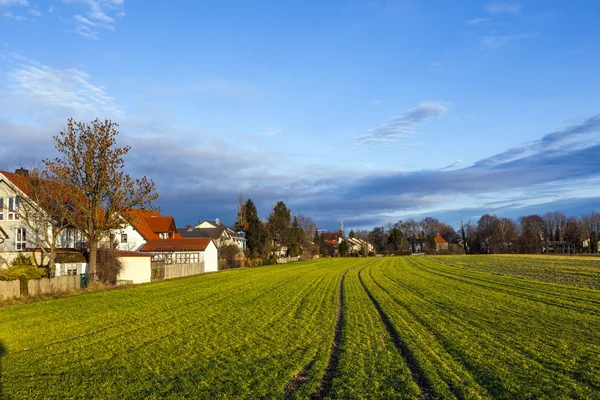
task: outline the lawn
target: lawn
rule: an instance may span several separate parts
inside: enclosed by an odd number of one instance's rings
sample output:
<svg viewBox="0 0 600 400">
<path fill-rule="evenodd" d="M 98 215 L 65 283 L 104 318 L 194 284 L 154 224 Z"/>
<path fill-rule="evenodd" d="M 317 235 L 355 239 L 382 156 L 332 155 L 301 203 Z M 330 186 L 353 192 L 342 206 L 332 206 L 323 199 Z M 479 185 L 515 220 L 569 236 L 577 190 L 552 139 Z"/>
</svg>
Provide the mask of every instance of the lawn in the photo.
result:
<svg viewBox="0 0 600 400">
<path fill-rule="evenodd" d="M 51 398 L 356 398 L 593 398 L 600 393 L 600 273 L 599 259 L 507 256 L 443 256 L 346 259 L 324 259 L 310 262 L 232 271 L 160 282 L 117 291 L 101 292 L 0 309 L 0 399 Z"/>
</svg>

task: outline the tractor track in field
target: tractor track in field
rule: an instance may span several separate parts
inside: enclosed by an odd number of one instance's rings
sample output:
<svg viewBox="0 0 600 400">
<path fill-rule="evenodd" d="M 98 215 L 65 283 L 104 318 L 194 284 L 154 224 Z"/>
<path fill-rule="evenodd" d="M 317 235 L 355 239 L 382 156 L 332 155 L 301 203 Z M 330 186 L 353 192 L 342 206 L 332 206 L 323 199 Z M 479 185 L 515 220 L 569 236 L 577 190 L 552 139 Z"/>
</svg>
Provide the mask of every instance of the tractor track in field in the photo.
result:
<svg viewBox="0 0 600 400">
<path fill-rule="evenodd" d="M 393 344 L 401 356 L 404 360 L 410 371 L 413 379 L 420 389 L 420 394 L 419 398 L 424 400 L 435 399 L 433 388 L 427 379 L 418 362 L 391 322 L 388 316 L 384 311 L 379 303 L 374 297 L 364 283 L 361 276 L 362 270 L 358 274 L 359 281 L 362 287 L 377 311 L 384 326 L 390 337 Z"/>
<path fill-rule="evenodd" d="M 340 353 L 340 348 L 342 337 L 342 329 L 344 317 L 343 307 L 344 303 L 343 297 L 344 291 L 343 285 L 345 276 L 350 269 L 349 267 L 342 274 L 339 281 L 336 318 L 334 338 L 330 351 L 330 355 L 326 369 L 319 385 L 311 396 L 310 400 L 319 400 L 326 397 L 330 390 L 335 371 L 337 367 Z"/>
<path fill-rule="evenodd" d="M 294 398 L 294 394 L 300 389 L 300 387 L 308 381 L 310 377 L 310 374 L 318 358 L 318 354 L 316 354 L 307 365 L 304 366 L 286 385 L 284 391 L 284 399 L 290 399 Z"/>
</svg>

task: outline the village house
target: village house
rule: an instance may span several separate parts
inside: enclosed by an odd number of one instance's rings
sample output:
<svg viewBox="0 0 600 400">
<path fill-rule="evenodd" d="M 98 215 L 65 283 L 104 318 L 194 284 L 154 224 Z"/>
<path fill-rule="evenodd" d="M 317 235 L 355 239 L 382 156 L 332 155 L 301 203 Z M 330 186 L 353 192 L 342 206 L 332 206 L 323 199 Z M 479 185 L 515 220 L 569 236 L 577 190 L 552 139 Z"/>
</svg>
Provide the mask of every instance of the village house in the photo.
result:
<svg viewBox="0 0 600 400">
<path fill-rule="evenodd" d="M 31 227 L 27 220 L 23 218 L 22 207 L 20 207 L 19 202 L 26 201 L 30 201 L 28 195 L 30 187 L 30 179 L 28 175 L 28 171 L 24 169 L 19 169 L 12 173 L 0 171 L 0 267 L 4 264 L 8 264 L 13 260 L 21 253 L 26 253 L 30 254 L 38 245 L 36 233 Z M 57 239 L 57 247 L 63 248 L 70 247 L 75 247 L 76 244 L 81 245 L 81 235 L 76 233 L 75 229 L 67 229 Z M 42 243 L 46 248 L 48 243 Z"/>
<path fill-rule="evenodd" d="M 374 246 L 366 241 L 359 238 L 354 237 L 352 238 L 348 238 L 347 241 L 349 244 L 349 254 L 358 254 L 362 251 L 365 256 L 370 252 L 374 252 Z"/>
<path fill-rule="evenodd" d="M 434 239 L 435 244 L 436 248 L 436 252 L 445 251 L 447 251 L 449 247 L 448 242 L 438 233 L 437 233 Z"/>
<path fill-rule="evenodd" d="M 137 251 L 141 249 L 145 243 L 151 240 L 182 239 L 178 233 L 173 216 L 161 216 L 158 212 L 142 210 L 131 210 L 128 215 L 129 223 L 124 224 L 123 228 L 112 233 L 112 237 L 113 247 L 119 250 L 126 251 Z"/>
<path fill-rule="evenodd" d="M 235 245 L 239 248 L 239 253 L 243 253 L 246 248 L 246 239 L 243 234 L 244 233 L 237 232 L 231 228 L 221 223 L 218 218 L 213 221 L 206 220 L 196 226 L 185 228 L 178 228 L 179 234 L 184 238 L 209 238 L 213 239 L 218 248 L 228 245 Z"/>
</svg>

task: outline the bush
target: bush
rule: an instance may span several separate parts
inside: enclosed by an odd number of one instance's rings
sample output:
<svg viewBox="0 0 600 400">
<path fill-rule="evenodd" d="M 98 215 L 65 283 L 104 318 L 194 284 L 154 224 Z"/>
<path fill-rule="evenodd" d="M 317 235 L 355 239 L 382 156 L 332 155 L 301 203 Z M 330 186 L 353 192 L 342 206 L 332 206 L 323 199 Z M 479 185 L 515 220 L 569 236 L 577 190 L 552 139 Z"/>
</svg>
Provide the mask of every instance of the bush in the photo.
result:
<svg viewBox="0 0 600 400">
<path fill-rule="evenodd" d="M 5 281 L 9 280 L 28 279 L 38 279 L 47 276 L 47 271 L 43 268 L 37 268 L 33 263 L 31 259 L 20 253 L 17 258 L 11 262 L 9 267 L 0 271 L 0 279 Z"/>
<path fill-rule="evenodd" d="M 121 271 L 123 267 L 121 261 L 117 258 L 115 253 L 109 249 L 99 249 L 97 257 L 96 278 L 101 282 L 107 284 L 116 284 L 118 275 Z"/>
<path fill-rule="evenodd" d="M 238 262 L 235 260 L 239 253 L 239 247 L 233 244 L 223 246 L 219 248 L 219 258 L 224 260 L 224 263 L 222 264 L 220 269 L 229 269 L 238 267 Z"/>
</svg>

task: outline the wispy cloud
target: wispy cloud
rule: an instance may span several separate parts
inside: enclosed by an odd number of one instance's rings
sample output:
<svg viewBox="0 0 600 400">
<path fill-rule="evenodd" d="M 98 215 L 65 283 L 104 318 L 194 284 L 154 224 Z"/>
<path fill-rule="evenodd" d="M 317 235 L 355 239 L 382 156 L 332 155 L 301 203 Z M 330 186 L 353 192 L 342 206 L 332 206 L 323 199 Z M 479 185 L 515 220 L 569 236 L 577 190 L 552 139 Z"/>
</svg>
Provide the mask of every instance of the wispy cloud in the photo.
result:
<svg viewBox="0 0 600 400">
<path fill-rule="evenodd" d="M 267 129 L 260 133 L 259 134 L 260 136 L 273 137 L 281 134 L 282 132 L 282 130 L 278 128 L 268 127 Z"/>
<path fill-rule="evenodd" d="M 473 18 L 475 19 L 471 19 L 465 22 L 468 25 L 479 25 L 484 23 L 490 21 L 490 18 Z"/>
<path fill-rule="evenodd" d="M 486 10 L 491 14 L 499 14 L 503 13 L 514 14 L 519 14 L 522 9 L 521 5 L 516 3 L 498 2 L 492 2 L 487 5 Z"/>
<path fill-rule="evenodd" d="M 0 7 L 20 6 L 28 6 L 29 4 L 27 0 L 0 0 Z"/>
<path fill-rule="evenodd" d="M 25 21 L 29 19 L 24 15 L 22 15 L 23 8 L 30 6 L 27 0 L 0 0 L 0 11 L 2 11 L 2 16 L 5 18 L 12 19 L 16 21 Z M 30 9 L 30 12 L 36 10 Z M 32 13 L 31 15 L 38 16 Z"/>
<path fill-rule="evenodd" d="M 3 13 L 3 17 L 16 20 L 17 21 L 22 21 L 27 20 L 26 16 L 18 15 L 13 14 L 10 10 L 5 10 Z"/>
<path fill-rule="evenodd" d="M 414 128 L 428 120 L 442 117 L 450 109 L 446 103 L 438 102 L 423 102 L 418 107 L 411 109 L 405 111 L 402 115 L 392 118 L 390 122 L 377 128 L 368 130 L 365 134 L 357 138 L 357 142 L 364 144 L 386 142 L 394 142 L 399 139 L 408 137 L 414 134 Z"/>
<path fill-rule="evenodd" d="M 14 67 L 8 71 L 8 89 L 15 101 L 21 101 L 27 104 L 42 104 L 47 109 L 56 108 L 89 114 L 109 113 L 113 115 L 122 113 L 115 104 L 113 98 L 109 96 L 105 88 L 92 82 L 91 78 L 81 67 L 55 68 L 13 53 L 9 58 Z"/>
<path fill-rule="evenodd" d="M 488 35 L 480 37 L 481 48 L 485 50 L 497 50 L 503 47 L 509 43 L 525 39 L 533 38 L 537 36 L 535 33 L 521 33 L 523 34 L 505 35 Z"/>
<path fill-rule="evenodd" d="M 78 4 L 86 7 L 86 12 L 82 14 L 77 14 L 73 17 L 76 25 L 75 31 L 83 37 L 91 39 L 98 39 L 101 30 L 106 30 L 115 31 L 116 18 L 121 18 L 126 15 L 123 9 L 124 4 L 124 0 L 63 0 L 64 3 L 73 4 Z"/>
<path fill-rule="evenodd" d="M 449 165 L 440 169 L 441 171 L 455 169 L 459 167 L 463 164 L 463 161 L 461 160 L 456 160 L 456 161 Z"/>
<path fill-rule="evenodd" d="M 517 146 L 496 155 L 479 161 L 475 166 L 492 167 L 505 163 L 514 161 L 526 156 L 540 153 L 546 151 L 566 151 L 582 146 L 573 145 L 572 141 L 577 139 L 584 135 L 600 132 L 600 113 L 579 123 L 557 131 L 547 134 L 540 139 Z M 586 140 L 582 145 L 585 147 L 600 141 L 598 138 L 595 140 Z M 570 146 L 566 145 L 571 142 Z"/>
</svg>

